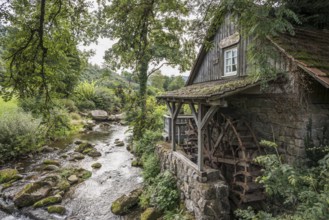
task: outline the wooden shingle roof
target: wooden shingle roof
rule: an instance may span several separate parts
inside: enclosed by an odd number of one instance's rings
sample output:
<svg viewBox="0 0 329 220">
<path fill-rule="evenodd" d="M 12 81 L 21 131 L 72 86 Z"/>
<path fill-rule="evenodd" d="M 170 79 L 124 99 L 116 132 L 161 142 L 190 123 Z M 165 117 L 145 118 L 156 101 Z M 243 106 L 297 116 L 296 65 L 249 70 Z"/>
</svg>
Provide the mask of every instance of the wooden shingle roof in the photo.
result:
<svg viewBox="0 0 329 220">
<path fill-rule="evenodd" d="M 273 38 L 272 41 L 276 46 L 295 62 L 301 68 L 305 71 L 312 76 L 324 86 L 329 89 L 329 30 L 323 30 L 304 28 L 295 28 L 295 35 L 285 34 Z"/>
<path fill-rule="evenodd" d="M 254 86 L 259 82 L 249 77 L 241 77 L 237 78 L 228 80 L 220 80 L 189 85 L 177 90 L 167 92 L 157 97 L 157 98 L 162 99 L 179 99 L 192 100 L 201 99 L 212 100 L 222 98 L 239 92 Z"/>
</svg>

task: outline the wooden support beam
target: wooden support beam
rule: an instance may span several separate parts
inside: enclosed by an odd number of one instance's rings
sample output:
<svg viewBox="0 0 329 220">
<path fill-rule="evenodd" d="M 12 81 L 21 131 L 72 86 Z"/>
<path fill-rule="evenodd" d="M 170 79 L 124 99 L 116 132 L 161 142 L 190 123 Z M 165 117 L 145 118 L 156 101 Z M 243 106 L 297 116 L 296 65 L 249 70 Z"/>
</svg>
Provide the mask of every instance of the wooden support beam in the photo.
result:
<svg viewBox="0 0 329 220">
<path fill-rule="evenodd" d="M 201 125 L 202 121 L 202 117 L 203 109 L 204 108 L 202 104 L 198 104 L 198 118 L 197 122 L 198 132 L 198 161 L 197 159 L 198 167 L 199 171 L 203 171 L 204 167 L 203 154 L 203 141 L 204 143 L 203 136 L 203 130 Z"/>
<path fill-rule="evenodd" d="M 190 108 L 192 113 L 192 115 L 198 127 L 198 115 L 196 111 L 195 107 L 193 103 L 189 103 Z"/>
<path fill-rule="evenodd" d="M 171 134 L 172 140 L 171 138 L 172 144 L 172 150 L 175 151 L 176 151 L 176 123 L 178 115 L 182 105 L 182 103 L 178 103 L 176 107 L 176 103 L 172 103 L 171 108 L 172 113 L 171 118 Z"/>
<path fill-rule="evenodd" d="M 201 127 L 202 129 L 207 125 L 209 121 L 218 110 L 219 108 L 219 106 L 211 106 L 211 108 L 207 111 L 206 115 L 202 118 Z"/>
</svg>

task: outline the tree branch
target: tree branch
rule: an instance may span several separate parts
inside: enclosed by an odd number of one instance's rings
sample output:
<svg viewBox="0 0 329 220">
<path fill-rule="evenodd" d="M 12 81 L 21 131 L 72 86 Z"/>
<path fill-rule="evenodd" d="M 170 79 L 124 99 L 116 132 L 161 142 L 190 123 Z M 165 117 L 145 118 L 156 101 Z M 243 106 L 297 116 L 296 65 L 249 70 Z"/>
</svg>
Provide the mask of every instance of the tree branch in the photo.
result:
<svg viewBox="0 0 329 220">
<path fill-rule="evenodd" d="M 160 69 L 165 65 L 171 65 L 176 63 L 166 62 L 164 63 L 163 63 L 159 66 L 155 68 L 154 68 L 149 72 L 147 77 L 148 77 L 152 74 Z"/>
</svg>

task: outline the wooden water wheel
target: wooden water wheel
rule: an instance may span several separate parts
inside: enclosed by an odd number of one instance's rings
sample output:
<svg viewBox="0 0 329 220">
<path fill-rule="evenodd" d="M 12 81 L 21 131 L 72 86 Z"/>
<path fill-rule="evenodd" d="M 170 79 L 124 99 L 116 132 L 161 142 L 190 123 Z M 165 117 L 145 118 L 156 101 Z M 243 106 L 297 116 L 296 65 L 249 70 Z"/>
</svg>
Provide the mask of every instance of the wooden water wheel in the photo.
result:
<svg viewBox="0 0 329 220">
<path fill-rule="evenodd" d="M 259 145 L 258 141 L 252 130 L 248 124 L 242 120 L 236 120 L 230 117 L 225 116 L 222 114 L 217 114 L 210 122 L 204 132 L 204 152 L 205 164 L 213 168 L 220 169 L 230 185 L 231 195 L 231 199 L 238 208 L 243 204 L 253 202 L 264 200 L 263 186 L 255 182 L 255 180 L 260 174 L 261 167 L 253 162 L 254 158 L 264 153 L 262 149 Z"/>
</svg>

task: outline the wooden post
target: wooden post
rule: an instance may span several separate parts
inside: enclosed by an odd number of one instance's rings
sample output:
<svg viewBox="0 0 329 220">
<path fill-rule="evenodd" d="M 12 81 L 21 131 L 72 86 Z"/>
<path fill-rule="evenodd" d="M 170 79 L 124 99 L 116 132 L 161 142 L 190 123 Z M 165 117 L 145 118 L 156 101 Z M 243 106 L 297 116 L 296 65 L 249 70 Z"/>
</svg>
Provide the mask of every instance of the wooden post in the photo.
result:
<svg viewBox="0 0 329 220">
<path fill-rule="evenodd" d="M 176 103 L 172 102 L 172 105 L 170 102 L 166 102 L 168 108 L 170 112 L 171 118 L 171 136 L 172 150 L 175 151 L 176 151 L 176 123 L 178 115 L 182 105 L 182 103 L 178 103 L 176 107 Z"/>
<path fill-rule="evenodd" d="M 198 167 L 199 171 L 203 171 L 203 165 L 204 167 L 203 158 L 203 141 L 204 143 L 203 136 L 203 130 L 201 125 L 202 121 L 203 105 L 199 103 L 198 106 L 198 121 L 196 122 L 198 129 L 198 158 L 197 163 L 198 161 Z"/>
</svg>

